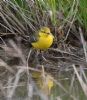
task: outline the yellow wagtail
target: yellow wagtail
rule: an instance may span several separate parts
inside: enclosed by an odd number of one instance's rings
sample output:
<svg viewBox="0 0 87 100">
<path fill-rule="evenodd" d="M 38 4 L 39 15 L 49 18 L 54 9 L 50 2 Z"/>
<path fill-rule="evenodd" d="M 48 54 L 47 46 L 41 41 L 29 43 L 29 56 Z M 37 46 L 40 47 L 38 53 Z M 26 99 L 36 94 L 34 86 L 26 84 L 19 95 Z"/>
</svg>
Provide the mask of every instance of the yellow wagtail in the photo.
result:
<svg viewBox="0 0 87 100">
<path fill-rule="evenodd" d="M 51 32 L 49 28 L 47 27 L 42 27 L 39 31 L 37 36 L 35 37 L 38 39 L 30 44 L 36 49 L 41 49 L 42 50 L 47 49 L 52 45 L 54 37 Z"/>
</svg>

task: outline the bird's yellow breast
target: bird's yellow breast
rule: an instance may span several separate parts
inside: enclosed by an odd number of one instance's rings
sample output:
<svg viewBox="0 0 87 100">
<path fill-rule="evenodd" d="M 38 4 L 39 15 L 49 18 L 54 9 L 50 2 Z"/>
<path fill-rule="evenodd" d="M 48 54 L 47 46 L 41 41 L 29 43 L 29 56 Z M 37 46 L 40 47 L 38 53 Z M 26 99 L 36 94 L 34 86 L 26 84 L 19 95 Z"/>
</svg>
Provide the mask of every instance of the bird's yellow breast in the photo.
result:
<svg viewBox="0 0 87 100">
<path fill-rule="evenodd" d="M 37 49 L 43 49 L 41 50 L 46 49 L 48 48 L 52 45 L 54 36 L 51 34 L 39 33 L 40 34 L 40 38 L 39 36 L 38 41 L 32 43 L 32 46 Z"/>
</svg>

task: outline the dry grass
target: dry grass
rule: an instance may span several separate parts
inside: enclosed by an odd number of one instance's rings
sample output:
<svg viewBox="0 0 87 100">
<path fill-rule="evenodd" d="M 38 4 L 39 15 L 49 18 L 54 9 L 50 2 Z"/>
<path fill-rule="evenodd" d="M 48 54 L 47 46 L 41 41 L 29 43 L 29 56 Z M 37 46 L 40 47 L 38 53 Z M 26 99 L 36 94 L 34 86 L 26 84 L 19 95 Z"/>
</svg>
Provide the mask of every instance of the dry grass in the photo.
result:
<svg viewBox="0 0 87 100">
<path fill-rule="evenodd" d="M 86 41 L 84 38 L 84 31 L 81 26 L 75 24 L 77 24 L 75 20 L 77 12 L 78 4 L 78 0 L 74 0 L 70 11 L 66 18 L 62 17 L 63 22 L 59 19 L 62 24 L 58 24 L 58 26 L 53 24 L 52 24 L 51 20 L 54 21 L 54 20 L 50 19 L 49 13 L 43 10 L 43 12 L 38 12 L 43 8 L 38 8 L 40 5 L 38 7 L 34 6 L 33 5 L 34 2 L 30 2 L 33 4 L 29 5 L 28 5 L 31 11 L 32 12 L 23 9 L 18 5 L 14 6 L 16 5 L 11 4 L 11 2 L 7 3 L 0 2 L 0 16 L 1 20 L 0 25 L 0 56 L 0 99 L 3 100 L 86 100 L 87 98 L 87 77 L 86 72 L 87 68 L 87 48 Z M 31 48 L 29 39 L 31 35 L 37 33 L 37 30 L 42 26 L 49 26 L 54 34 L 55 38 L 53 45 L 53 46 L 46 51 L 44 51 L 41 53 L 32 48 Z M 49 95 L 43 92 L 39 86 L 38 87 L 37 81 L 33 79 L 32 74 L 32 72 L 37 72 L 42 73 L 46 78 L 46 75 L 51 75 L 54 85 Z M 15 8 L 12 8 L 15 13 L 15 14 L 10 10 L 8 6 L 10 3 L 10 6 L 15 7 Z M 73 10 L 75 12 L 72 14 Z M 16 13 L 14 10 L 16 9 Z"/>
</svg>

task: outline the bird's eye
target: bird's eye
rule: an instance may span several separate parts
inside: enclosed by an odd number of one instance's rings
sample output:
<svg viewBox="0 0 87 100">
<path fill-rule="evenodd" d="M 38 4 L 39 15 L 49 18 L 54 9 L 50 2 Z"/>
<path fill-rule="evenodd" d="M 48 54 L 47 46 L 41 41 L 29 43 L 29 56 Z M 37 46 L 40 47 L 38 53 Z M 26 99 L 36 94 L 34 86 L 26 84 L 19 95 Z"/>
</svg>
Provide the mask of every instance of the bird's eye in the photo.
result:
<svg viewBox="0 0 87 100">
<path fill-rule="evenodd" d="M 51 34 L 49 32 L 41 31 L 42 33 Z"/>
<path fill-rule="evenodd" d="M 47 33 L 45 31 L 41 31 L 43 33 Z"/>
<path fill-rule="evenodd" d="M 46 34 L 51 34 L 49 32 Z"/>
</svg>

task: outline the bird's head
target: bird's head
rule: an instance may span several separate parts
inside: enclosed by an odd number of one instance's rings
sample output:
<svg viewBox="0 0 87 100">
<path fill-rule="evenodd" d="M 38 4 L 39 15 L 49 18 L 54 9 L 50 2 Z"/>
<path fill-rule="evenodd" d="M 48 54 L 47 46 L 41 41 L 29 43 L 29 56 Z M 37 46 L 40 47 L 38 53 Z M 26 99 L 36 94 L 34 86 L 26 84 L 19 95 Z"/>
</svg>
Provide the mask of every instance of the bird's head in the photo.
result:
<svg viewBox="0 0 87 100">
<path fill-rule="evenodd" d="M 44 35 L 42 36 L 47 36 L 51 34 L 50 28 L 46 27 L 42 27 L 39 31 L 39 35 L 41 36 Z"/>
</svg>

